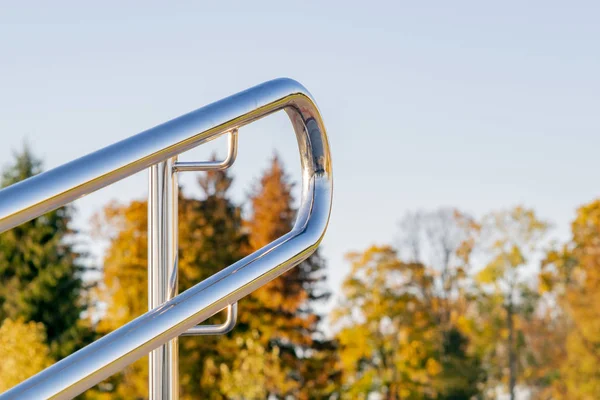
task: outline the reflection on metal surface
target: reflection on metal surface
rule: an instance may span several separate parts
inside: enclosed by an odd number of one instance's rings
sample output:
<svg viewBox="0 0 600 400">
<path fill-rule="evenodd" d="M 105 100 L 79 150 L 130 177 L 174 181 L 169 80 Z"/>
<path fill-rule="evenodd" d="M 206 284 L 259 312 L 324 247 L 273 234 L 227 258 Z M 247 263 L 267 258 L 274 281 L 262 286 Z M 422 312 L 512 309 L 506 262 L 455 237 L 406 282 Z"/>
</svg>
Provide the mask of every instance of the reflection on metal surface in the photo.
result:
<svg viewBox="0 0 600 400">
<path fill-rule="evenodd" d="M 289 79 L 277 79 L 257 86 L 199 109 L 93 153 L 4 189 L 0 190 L 0 232 L 8 229 L 151 166 L 156 186 L 150 191 L 149 218 L 153 220 L 149 241 L 155 246 L 165 247 L 149 249 L 150 289 L 163 292 L 149 303 L 155 308 L 43 371 L 1 395 L 0 399 L 63 399 L 72 398 L 143 356 L 175 339 L 219 311 L 239 300 L 309 257 L 321 242 L 329 220 L 333 190 L 330 152 L 324 125 L 316 104 L 307 90 L 297 82 Z M 177 155 L 227 132 L 231 132 L 260 118 L 284 109 L 291 120 L 298 142 L 302 169 L 301 203 L 294 226 L 289 233 L 171 299 L 166 298 L 176 294 L 176 219 L 170 215 L 176 202 L 166 190 L 176 182 L 171 173 Z M 174 393 L 160 389 L 154 395 L 170 396 Z M 169 362 L 169 355 L 163 352 L 162 365 Z M 161 376 L 163 382 L 174 377 L 166 374 Z M 171 387 L 178 385 L 171 380 Z M 165 215 L 158 215 L 160 209 Z"/>
<path fill-rule="evenodd" d="M 178 189 L 177 174 L 173 172 L 173 166 L 177 161 L 177 157 L 173 157 L 150 167 L 149 177 L 148 212 L 148 301 L 150 310 L 160 306 L 177 295 L 178 289 Z M 178 371 L 178 338 L 173 339 L 149 353 L 149 400 L 178 399 L 179 380 Z"/>
<path fill-rule="evenodd" d="M 215 335 L 222 335 L 231 332 L 234 328 L 237 321 L 238 308 L 238 304 L 237 302 L 232 305 L 227 306 L 226 309 L 227 312 L 226 321 L 221 324 L 217 325 L 198 325 L 189 329 L 180 336 L 192 336 Z"/>
<path fill-rule="evenodd" d="M 228 156 L 222 161 L 187 162 L 175 162 L 173 169 L 175 172 L 196 171 L 224 170 L 232 166 L 236 159 L 238 146 L 238 130 L 234 129 L 233 131 L 228 133 Z"/>
</svg>

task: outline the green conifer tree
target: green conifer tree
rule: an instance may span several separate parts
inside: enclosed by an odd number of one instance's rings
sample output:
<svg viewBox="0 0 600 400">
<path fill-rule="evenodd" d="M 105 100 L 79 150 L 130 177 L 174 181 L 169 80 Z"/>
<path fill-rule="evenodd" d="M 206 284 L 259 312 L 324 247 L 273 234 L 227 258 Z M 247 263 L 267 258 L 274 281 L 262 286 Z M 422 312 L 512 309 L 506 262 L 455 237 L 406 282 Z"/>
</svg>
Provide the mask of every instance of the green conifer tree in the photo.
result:
<svg viewBox="0 0 600 400">
<path fill-rule="evenodd" d="M 73 207 L 63 207 L 0 234 L 0 321 L 6 319 L 40 322 L 44 325 L 52 358 L 59 359 L 70 354 L 90 339 L 90 329 L 79 319 L 87 307 L 82 295 L 84 288 L 82 279 L 83 267 L 81 261 L 81 254 L 75 250 L 72 238 L 74 233 L 69 226 Z M 3 188 L 42 172 L 41 161 L 35 157 L 26 145 L 21 152 L 15 155 L 15 162 L 2 173 L 1 184 Z"/>
</svg>

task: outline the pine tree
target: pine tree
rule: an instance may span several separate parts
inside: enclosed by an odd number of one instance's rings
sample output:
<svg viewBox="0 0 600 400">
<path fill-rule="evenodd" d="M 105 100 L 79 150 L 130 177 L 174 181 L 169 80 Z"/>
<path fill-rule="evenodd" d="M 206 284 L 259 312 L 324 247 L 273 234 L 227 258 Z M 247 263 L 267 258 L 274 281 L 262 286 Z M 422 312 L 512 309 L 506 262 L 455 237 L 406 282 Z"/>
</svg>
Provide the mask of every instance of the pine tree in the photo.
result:
<svg viewBox="0 0 600 400">
<path fill-rule="evenodd" d="M 58 209 L 0 234 L 0 279 L 3 283 L 0 287 L 0 321 L 9 318 L 15 320 L 33 321 L 42 323 L 46 331 L 46 339 L 53 358 L 58 359 L 65 357 L 89 341 L 91 335 L 89 327 L 80 319 L 87 306 L 83 299 L 84 285 L 82 279 L 83 267 L 80 260 L 82 255 L 75 250 L 72 238 L 74 233 L 69 227 L 73 208 L 69 206 Z M 2 175 L 1 185 L 5 187 L 42 172 L 41 162 L 32 153 L 26 145 L 23 150 L 16 155 L 14 164 L 7 168 Z"/>
<path fill-rule="evenodd" d="M 299 398 L 323 398 L 332 390 L 335 377 L 333 343 L 326 340 L 319 328 L 320 316 L 314 309 L 315 304 L 328 298 L 329 293 L 324 284 L 326 279 L 324 261 L 318 252 L 307 260 L 255 292 L 241 302 L 241 324 L 245 324 L 252 332 L 259 332 L 262 345 L 268 348 L 278 348 L 284 370 L 300 383 L 295 389 L 288 385 L 275 394 L 279 396 L 293 395 Z M 295 217 L 295 211 L 293 207 L 292 186 L 278 157 L 274 155 L 269 168 L 264 174 L 250 196 L 252 215 L 246 222 L 249 239 L 249 250 L 254 251 L 268 244 L 291 230 Z"/>
</svg>

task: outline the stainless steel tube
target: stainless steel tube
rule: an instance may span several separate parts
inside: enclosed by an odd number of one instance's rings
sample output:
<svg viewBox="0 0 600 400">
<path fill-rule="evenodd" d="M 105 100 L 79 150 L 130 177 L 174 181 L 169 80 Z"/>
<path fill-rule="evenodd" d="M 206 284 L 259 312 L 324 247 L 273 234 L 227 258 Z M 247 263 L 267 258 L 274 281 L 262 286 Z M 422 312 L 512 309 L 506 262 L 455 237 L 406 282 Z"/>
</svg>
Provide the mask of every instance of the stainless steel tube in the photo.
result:
<svg viewBox="0 0 600 400">
<path fill-rule="evenodd" d="M 165 160 L 223 133 L 239 127 L 279 110 L 285 110 L 293 125 L 300 150 L 302 169 L 302 194 L 296 222 L 291 232 L 207 279 L 179 295 L 59 362 L 1 395 L 0 399 L 65 399 L 73 397 L 172 339 L 285 272 L 312 254 L 321 242 L 329 220 L 333 188 L 330 152 L 324 125 L 316 104 L 307 90 L 297 82 L 287 79 L 278 79 L 255 87 L 200 109 L 99 151 L 0 191 L 0 232 L 150 166 Z"/>
<path fill-rule="evenodd" d="M 180 336 L 195 336 L 218 335 L 222 335 L 226 334 L 230 332 L 235 328 L 237 320 L 238 310 L 238 303 L 236 302 L 226 308 L 226 320 L 222 324 L 214 325 L 196 325 L 185 332 Z"/>
<path fill-rule="evenodd" d="M 314 102 L 308 91 L 299 83 L 290 79 L 283 78 L 267 82 L 211 104 L 58 167 L 0 190 L 0 232 L 4 231 L 52 210 L 60 207 L 90 193 L 185 151 L 189 150 L 222 134 L 249 123 L 270 113 L 289 107 L 295 107 L 310 103 L 316 111 Z"/>
<path fill-rule="evenodd" d="M 150 311 L 176 296 L 178 289 L 178 214 L 177 209 L 178 191 L 177 174 L 172 170 L 177 158 L 173 157 L 150 167 L 149 175 L 148 216 L 148 298 Z M 152 351 L 149 355 L 149 400 L 175 400 L 179 399 L 178 350 L 178 339 L 174 338 L 167 343 Z"/>
<path fill-rule="evenodd" d="M 236 129 L 228 133 L 228 153 L 225 159 L 221 161 L 211 161 L 189 162 L 177 162 L 174 166 L 174 171 L 178 172 L 193 171 L 208 171 L 212 170 L 221 171 L 230 168 L 234 163 L 237 157 L 238 139 L 238 131 Z"/>
</svg>

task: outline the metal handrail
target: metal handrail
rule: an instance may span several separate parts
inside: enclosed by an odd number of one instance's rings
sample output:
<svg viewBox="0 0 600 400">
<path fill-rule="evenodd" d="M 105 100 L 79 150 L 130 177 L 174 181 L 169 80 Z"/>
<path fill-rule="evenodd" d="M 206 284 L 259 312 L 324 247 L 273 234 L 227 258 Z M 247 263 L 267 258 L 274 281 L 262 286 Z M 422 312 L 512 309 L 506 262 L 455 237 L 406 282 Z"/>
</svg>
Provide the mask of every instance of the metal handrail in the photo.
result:
<svg viewBox="0 0 600 400">
<path fill-rule="evenodd" d="M 238 130 L 235 129 L 228 133 L 228 150 L 226 158 L 221 161 L 200 161 L 186 162 L 178 161 L 173 164 L 173 173 L 192 171 L 195 172 L 204 171 L 220 171 L 225 170 L 232 166 L 237 158 L 238 140 Z M 226 334 L 233 330 L 237 322 L 238 306 L 237 302 L 226 307 L 226 322 L 216 325 L 199 325 L 191 328 L 180 336 L 193 336 L 216 335 L 221 335 Z"/>
<path fill-rule="evenodd" d="M 0 191 L 0 232 L 62 206 L 74 200 L 219 136 L 277 111 L 285 110 L 291 121 L 298 141 L 302 170 L 302 185 L 301 202 L 293 228 L 290 232 L 259 250 L 219 272 L 177 296 L 57 363 L 1 395 L 0 399 L 65 399 L 74 397 L 158 347 L 177 337 L 229 305 L 239 300 L 309 257 L 319 245 L 327 228 L 331 208 L 333 184 L 329 146 L 324 125 L 316 104 L 308 91 L 298 82 L 288 79 L 277 79 L 257 86 L 209 105 L 66 164 L 6 188 Z"/>
</svg>

